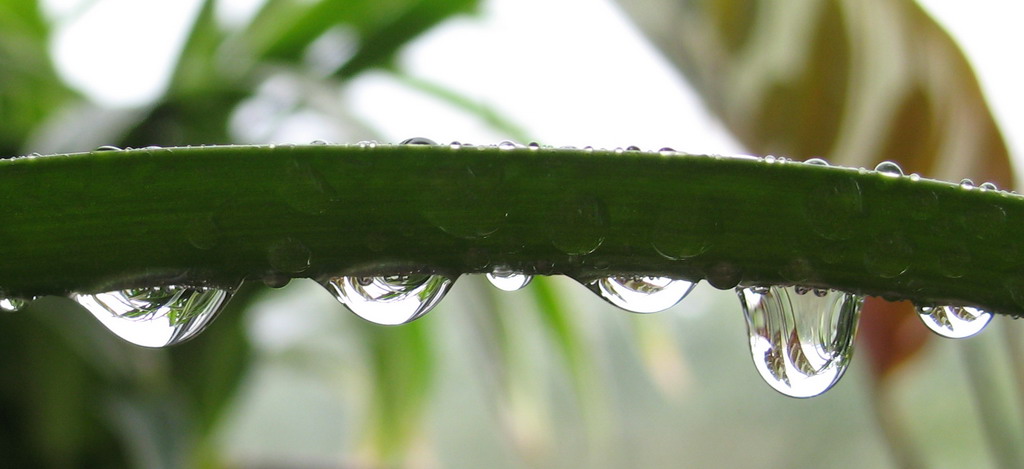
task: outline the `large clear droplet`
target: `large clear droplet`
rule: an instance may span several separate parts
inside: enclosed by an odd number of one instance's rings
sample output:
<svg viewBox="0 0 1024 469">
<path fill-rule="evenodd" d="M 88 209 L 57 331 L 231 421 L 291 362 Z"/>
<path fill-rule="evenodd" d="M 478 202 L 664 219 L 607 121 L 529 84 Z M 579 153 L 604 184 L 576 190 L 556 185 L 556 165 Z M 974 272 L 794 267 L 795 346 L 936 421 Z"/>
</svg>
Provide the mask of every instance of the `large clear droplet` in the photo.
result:
<svg viewBox="0 0 1024 469">
<path fill-rule="evenodd" d="M 609 276 L 591 282 L 586 286 L 611 304 L 628 311 L 638 313 L 650 313 L 662 311 L 675 305 L 691 292 L 696 283 L 683 280 L 678 280 L 666 277 L 638 276 Z"/>
<path fill-rule="evenodd" d="M 762 377 L 771 387 L 788 396 L 802 398 L 817 396 L 832 387 L 842 376 L 850 362 L 862 301 L 861 297 L 846 292 L 796 287 L 773 287 L 736 288 L 746 320 L 750 339 L 750 348 L 755 366 Z"/>
<path fill-rule="evenodd" d="M 530 283 L 533 277 L 522 273 L 514 271 L 504 266 L 496 267 L 492 272 L 486 274 L 488 281 L 497 288 L 506 291 L 515 291 L 523 288 Z"/>
<path fill-rule="evenodd" d="M 926 326 L 934 332 L 946 338 L 965 338 L 979 333 L 992 320 L 992 314 L 976 308 L 964 306 L 918 306 L 917 310 L 920 317 Z"/>
<path fill-rule="evenodd" d="M 215 317 L 227 302 L 231 295 L 230 291 L 219 289 L 176 286 L 162 286 L 121 290 L 95 294 L 75 294 L 72 298 L 92 313 L 102 324 L 119 337 L 140 346 L 151 347 L 160 347 L 172 345 L 188 340 L 203 330 Z"/>
<path fill-rule="evenodd" d="M 369 277 L 344 276 L 331 278 L 323 284 L 339 301 L 355 314 L 368 321 L 383 325 L 396 325 L 410 322 L 424 315 L 432 309 L 448 291 L 453 282 L 450 278 L 440 275 L 413 274 Z"/>
</svg>

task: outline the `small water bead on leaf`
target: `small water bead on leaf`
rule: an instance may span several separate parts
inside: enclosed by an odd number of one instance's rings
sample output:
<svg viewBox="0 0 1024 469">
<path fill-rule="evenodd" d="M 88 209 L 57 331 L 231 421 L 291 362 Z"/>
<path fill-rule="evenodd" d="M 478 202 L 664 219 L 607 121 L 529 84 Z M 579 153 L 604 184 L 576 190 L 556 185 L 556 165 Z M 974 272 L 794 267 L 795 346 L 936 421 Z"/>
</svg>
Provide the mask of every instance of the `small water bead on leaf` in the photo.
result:
<svg viewBox="0 0 1024 469">
<path fill-rule="evenodd" d="M 204 329 L 224 307 L 232 293 L 224 289 L 177 286 L 163 286 L 120 290 L 95 294 L 75 294 L 72 298 L 88 310 L 109 330 L 123 339 L 138 345 L 148 347 L 161 347 L 180 343 L 193 337 Z"/>
<path fill-rule="evenodd" d="M 118 151 L 122 151 L 122 149 L 116 146 L 109 145 L 105 145 L 103 146 L 98 147 L 93 151 L 98 152 Z"/>
<path fill-rule="evenodd" d="M 918 306 L 917 311 L 921 319 L 928 328 L 939 335 L 948 338 L 964 338 L 972 336 L 980 332 L 992 320 L 992 314 L 974 307 L 960 306 Z"/>
<path fill-rule="evenodd" d="M 772 155 L 766 155 L 763 159 L 762 161 L 769 164 L 777 162 L 776 161 L 776 157 Z"/>
<path fill-rule="evenodd" d="M 874 170 L 880 174 L 890 177 L 900 177 L 904 175 L 902 168 L 896 163 L 891 161 L 884 161 L 875 166 Z"/>
<path fill-rule="evenodd" d="M 998 187 L 994 183 L 990 182 L 984 182 L 986 183 L 982 183 L 979 187 L 982 191 L 997 191 Z"/>
<path fill-rule="evenodd" d="M 609 216 L 607 208 L 603 201 L 597 198 L 588 196 L 579 196 L 566 199 L 559 205 L 557 217 L 559 221 L 558 225 L 553 225 L 550 239 L 553 246 L 565 254 L 570 255 L 584 255 L 592 253 L 603 244 L 609 224 Z"/>
<path fill-rule="evenodd" d="M 437 145 L 437 143 L 430 139 L 422 137 L 413 137 L 400 142 L 401 145 Z"/>
<path fill-rule="evenodd" d="M 358 147 L 362 149 L 370 149 L 375 148 L 378 144 L 379 143 L 373 140 L 366 140 L 364 141 L 359 141 L 357 144 Z"/>
<path fill-rule="evenodd" d="M 697 283 L 665 277 L 643 276 L 610 276 L 589 282 L 586 286 L 611 304 L 625 310 L 636 313 L 652 313 L 662 311 L 671 307 L 678 303 L 692 291 Z"/>
<path fill-rule="evenodd" d="M 520 147 L 518 144 L 512 141 L 508 140 L 504 140 L 499 142 L 497 146 L 499 150 L 514 150 Z"/>
<path fill-rule="evenodd" d="M 492 272 L 486 274 L 486 277 L 491 284 L 497 288 L 506 291 L 515 291 L 523 288 L 531 282 L 533 277 L 513 270 L 505 266 L 498 266 L 492 270 Z"/>
<path fill-rule="evenodd" d="M 426 314 L 443 298 L 453 283 L 453 279 L 440 275 L 412 274 L 368 277 L 364 276 L 345 276 L 332 278 L 323 283 L 336 299 L 361 318 L 374 323 L 384 325 L 397 325 L 410 322 Z"/>
<path fill-rule="evenodd" d="M 527 146 L 528 149 L 533 150 L 538 150 L 542 147 L 541 146 L 538 142 L 529 142 Z"/>
<path fill-rule="evenodd" d="M 833 386 L 845 372 L 852 357 L 854 340 L 863 298 L 852 294 L 833 290 L 817 290 L 805 287 L 773 287 L 742 287 L 736 288 L 746 321 L 750 340 L 750 348 L 755 366 L 762 377 L 772 388 L 787 396 L 803 398 L 819 395 Z"/>
<path fill-rule="evenodd" d="M 959 185 L 963 189 L 967 190 L 971 190 L 975 188 L 975 184 L 972 180 L 968 178 L 965 178 L 961 180 Z"/>
<path fill-rule="evenodd" d="M 664 147 L 659 150 L 660 154 L 664 156 L 669 156 L 673 155 L 677 153 L 676 150 L 670 147 Z"/>
<path fill-rule="evenodd" d="M 637 146 L 633 145 L 629 145 L 631 146 L 627 146 L 625 150 L 628 151 L 636 151 L 638 152 L 642 150 Z"/>
<path fill-rule="evenodd" d="M 453 141 L 449 143 L 449 148 L 453 150 L 458 150 L 462 148 L 462 143 L 458 141 Z"/>
<path fill-rule="evenodd" d="M 804 164 L 823 166 L 830 166 L 830 164 L 825 160 L 821 158 L 811 158 L 803 162 L 806 163 Z"/>
</svg>

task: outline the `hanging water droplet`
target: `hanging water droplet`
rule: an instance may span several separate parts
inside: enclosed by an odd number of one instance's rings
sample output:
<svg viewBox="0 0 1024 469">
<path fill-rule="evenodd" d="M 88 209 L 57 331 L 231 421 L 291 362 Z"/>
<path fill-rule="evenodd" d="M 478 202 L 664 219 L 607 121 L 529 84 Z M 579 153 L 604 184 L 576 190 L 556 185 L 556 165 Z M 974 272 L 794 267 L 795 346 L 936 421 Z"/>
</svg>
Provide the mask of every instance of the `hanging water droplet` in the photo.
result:
<svg viewBox="0 0 1024 469">
<path fill-rule="evenodd" d="M 811 158 L 803 162 L 806 164 L 813 165 L 826 166 L 830 166 L 830 164 L 825 160 L 821 158 Z"/>
<path fill-rule="evenodd" d="M 904 175 L 902 168 L 896 163 L 891 161 L 884 161 L 875 166 L 875 171 L 885 176 L 892 177 L 900 177 Z"/>
<path fill-rule="evenodd" d="M 806 218 L 815 232 L 829 240 L 842 240 L 851 238 L 853 234 L 850 227 L 855 225 L 864 214 L 862 193 L 859 185 L 855 179 L 847 177 L 820 183 L 817 188 L 807 194 L 806 203 Z"/>
<path fill-rule="evenodd" d="M 518 144 L 512 141 L 508 140 L 504 140 L 498 143 L 498 149 L 507 151 L 508 150 L 514 150 L 518 148 Z"/>
<path fill-rule="evenodd" d="M 108 145 L 104 145 L 99 147 L 98 147 L 93 151 L 97 152 L 118 151 L 122 151 L 122 149 L 116 146 Z"/>
<path fill-rule="evenodd" d="M 440 301 L 454 282 L 447 277 L 439 275 L 413 274 L 369 277 L 344 276 L 331 278 L 323 284 L 339 301 L 355 314 L 368 321 L 383 325 L 396 325 L 410 322 L 426 314 Z"/>
<path fill-rule="evenodd" d="M 14 312 L 18 311 L 26 305 L 26 301 L 22 299 L 13 297 L 8 297 L 0 296 L 0 312 Z"/>
<path fill-rule="evenodd" d="M 652 313 L 662 311 L 675 305 L 691 292 L 696 283 L 683 280 L 678 280 L 666 277 L 640 276 L 611 276 L 589 282 L 586 286 L 608 302 L 627 311 L 638 313 Z"/>
<path fill-rule="evenodd" d="M 422 137 L 413 137 L 400 142 L 401 145 L 436 145 L 437 143 L 430 139 Z"/>
<path fill-rule="evenodd" d="M 822 296 L 797 293 L 796 287 L 773 287 L 766 288 L 736 288 L 746 320 L 750 341 L 750 348 L 755 366 L 762 377 L 771 387 L 788 396 L 802 398 L 817 396 L 831 388 L 841 377 L 849 365 L 862 301 L 859 296 L 830 289 Z"/>
<path fill-rule="evenodd" d="M 927 327 L 937 334 L 947 338 L 965 338 L 979 333 L 992 320 L 992 314 L 974 307 L 960 306 L 918 306 L 917 311 L 921 319 Z"/>
<path fill-rule="evenodd" d="M 960 181 L 960 184 L 959 184 L 961 188 L 966 190 L 970 190 L 975 188 L 974 182 L 970 179 L 969 178 L 965 178 Z"/>
<path fill-rule="evenodd" d="M 513 270 L 506 266 L 497 266 L 491 272 L 486 274 L 486 277 L 493 286 L 505 291 L 515 291 L 523 288 L 531 282 L 533 277 Z"/>
<path fill-rule="evenodd" d="M 176 344 L 189 339 L 203 330 L 216 316 L 231 296 L 231 292 L 222 289 L 175 286 L 164 286 L 121 290 L 95 294 L 75 294 L 72 298 L 92 313 L 102 324 L 119 337 L 140 346 L 151 347 L 161 347 Z"/>
</svg>

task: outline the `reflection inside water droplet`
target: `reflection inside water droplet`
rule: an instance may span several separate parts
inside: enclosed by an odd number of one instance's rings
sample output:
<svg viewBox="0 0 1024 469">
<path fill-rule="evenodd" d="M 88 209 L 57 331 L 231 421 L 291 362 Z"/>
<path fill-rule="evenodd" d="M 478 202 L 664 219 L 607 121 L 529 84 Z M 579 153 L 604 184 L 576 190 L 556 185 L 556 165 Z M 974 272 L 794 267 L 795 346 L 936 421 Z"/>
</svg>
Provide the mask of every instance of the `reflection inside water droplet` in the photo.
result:
<svg viewBox="0 0 1024 469">
<path fill-rule="evenodd" d="M 737 288 L 748 329 L 751 351 L 755 366 L 764 380 L 776 390 L 788 396 L 801 398 L 817 396 L 831 388 L 845 372 L 851 358 L 862 299 L 856 295 L 833 290 L 822 290 L 823 294 L 808 288 L 771 286 L 767 288 Z"/>
<path fill-rule="evenodd" d="M 978 308 L 963 306 L 920 306 L 916 308 L 921 319 L 927 327 L 937 334 L 947 338 L 965 338 L 979 333 L 993 319 L 991 314 Z"/>
<path fill-rule="evenodd" d="M 453 283 L 450 278 L 440 275 L 412 274 L 369 277 L 344 276 L 331 278 L 323 284 L 339 301 L 355 314 L 368 321 L 383 325 L 397 325 L 412 321 L 426 314 L 442 299 Z"/>
<path fill-rule="evenodd" d="M 531 282 L 533 277 L 513 270 L 505 266 L 498 266 L 491 272 L 486 274 L 486 277 L 491 284 L 497 288 L 506 291 L 515 291 L 523 288 Z"/>
<path fill-rule="evenodd" d="M 6 297 L 0 296 L 0 312 L 15 312 L 19 310 L 25 306 L 26 301 L 18 298 L 10 297 Z"/>
<path fill-rule="evenodd" d="M 105 326 L 112 332 L 123 339 L 138 345 L 148 347 L 160 347 L 177 344 L 193 337 L 200 332 L 212 321 L 227 302 L 232 293 L 223 289 L 174 286 L 162 286 L 121 290 L 95 294 L 76 294 L 71 297 L 88 310 Z"/>
<path fill-rule="evenodd" d="M 651 313 L 665 310 L 675 305 L 691 292 L 696 283 L 683 280 L 678 280 L 666 277 L 640 276 L 611 276 L 589 282 L 586 286 L 611 304 L 628 311 L 638 313 Z"/>
</svg>

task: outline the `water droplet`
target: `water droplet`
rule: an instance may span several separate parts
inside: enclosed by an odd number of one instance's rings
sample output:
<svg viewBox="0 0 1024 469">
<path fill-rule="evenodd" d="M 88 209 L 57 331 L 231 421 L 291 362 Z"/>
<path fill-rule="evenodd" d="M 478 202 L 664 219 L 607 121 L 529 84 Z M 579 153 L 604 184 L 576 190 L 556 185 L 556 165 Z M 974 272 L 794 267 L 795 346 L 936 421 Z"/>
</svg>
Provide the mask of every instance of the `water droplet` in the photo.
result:
<svg viewBox="0 0 1024 469">
<path fill-rule="evenodd" d="M 479 239 L 488 237 L 500 229 L 504 224 L 507 217 L 509 201 L 503 189 L 505 183 L 504 168 L 500 163 L 492 159 L 476 159 L 462 167 L 452 167 L 438 170 L 444 174 L 442 178 L 437 179 L 440 183 L 431 186 L 420 199 L 422 216 L 445 233 L 464 239 Z"/>
<path fill-rule="evenodd" d="M 742 272 L 737 266 L 730 262 L 720 261 L 708 267 L 705 274 L 706 279 L 710 285 L 717 289 L 724 290 L 736 287 L 742 279 Z"/>
<path fill-rule="evenodd" d="M 453 141 L 449 143 L 449 147 L 453 150 L 458 150 L 462 148 L 462 143 L 457 141 Z"/>
<path fill-rule="evenodd" d="M 885 176 L 892 177 L 900 177 L 904 175 L 902 168 L 896 163 L 891 161 L 884 161 L 875 166 L 875 171 Z"/>
<path fill-rule="evenodd" d="M 339 198 L 336 190 L 318 170 L 312 166 L 310 162 L 298 159 L 290 159 L 284 169 L 283 180 L 277 185 L 278 193 L 291 208 L 302 213 L 310 215 L 320 215 L 325 213 Z"/>
<path fill-rule="evenodd" d="M 967 190 L 971 190 L 975 188 L 974 182 L 970 179 L 969 178 L 965 178 L 961 180 L 959 185 L 963 189 Z"/>
<path fill-rule="evenodd" d="M 611 276 L 589 282 L 586 286 L 611 304 L 628 311 L 638 313 L 652 313 L 662 311 L 675 305 L 691 292 L 696 283 L 683 280 L 678 280 L 666 277 L 640 276 Z"/>
<path fill-rule="evenodd" d="M 176 286 L 163 286 L 120 290 L 96 294 L 75 294 L 72 298 L 92 313 L 102 324 L 119 337 L 140 346 L 151 347 L 161 347 L 176 344 L 189 339 L 200 332 L 211 322 L 227 302 L 231 295 L 229 291 L 220 289 Z"/>
<path fill-rule="evenodd" d="M 437 145 L 437 143 L 430 139 L 422 137 L 413 137 L 400 142 L 401 145 Z"/>
<path fill-rule="evenodd" d="M 806 164 L 824 166 L 830 166 L 830 164 L 825 160 L 821 158 L 811 158 L 803 162 Z"/>
<path fill-rule="evenodd" d="M 884 278 L 894 278 L 903 274 L 910 266 L 913 261 L 913 248 L 903 236 L 897 233 L 879 236 L 865 251 L 863 260 L 866 269 L 870 272 Z"/>
<path fill-rule="evenodd" d="M 815 189 L 808 193 L 805 200 L 807 220 L 815 232 L 827 239 L 834 240 L 841 240 L 848 239 L 853 236 L 849 228 L 855 224 L 864 214 L 862 195 L 860 187 L 855 179 L 847 177 L 837 179 L 822 183 Z"/>
<path fill-rule="evenodd" d="M 712 239 L 721 232 L 719 222 L 720 218 L 706 202 L 699 200 L 692 200 L 685 203 L 665 203 L 658 210 L 650 236 L 651 245 L 659 255 L 671 260 L 681 260 L 688 259 L 701 255 L 709 249 Z"/>
<path fill-rule="evenodd" d="M 980 185 L 979 188 L 984 191 L 997 191 L 998 187 L 994 183 L 990 182 L 985 182 Z"/>
<path fill-rule="evenodd" d="M 604 241 L 606 232 L 609 225 L 609 216 L 605 204 L 598 198 L 586 196 L 580 196 L 565 200 L 560 206 L 558 217 L 559 223 L 552 225 L 552 231 L 550 237 L 552 245 L 563 253 L 570 255 L 585 255 L 594 252 Z"/>
<path fill-rule="evenodd" d="M 98 147 L 93 151 L 97 152 L 118 151 L 122 151 L 122 149 L 116 146 L 109 145 L 106 145 Z"/>
<path fill-rule="evenodd" d="M 440 301 L 454 282 L 447 277 L 439 275 L 413 274 L 411 275 L 399 275 L 368 277 L 343 276 L 330 279 L 323 284 L 339 301 L 355 314 L 368 321 L 383 325 L 395 325 L 407 323 L 426 314 Z"/>
<path fill-rule="evenodd" d="M 537 142 L 530 142 L 527 146 L 528 149 L 533 150 L 539 150 L 541 147 L 539 143 Z"/>
<path fill-rule="evenodd" d="M 921 319 L 927 327 L 937 334 L 947 338 L 965 338 L 979 333 L 992 320 L 992 314 L 974 307 L 960 306 L 918 306 L 917 310 Z"/>
<path fill-rule="evenodd" d="M 289 237 L 273 244 L 267 251 L 267 257 L 269 265 L 279 272 L 290 273 L 298 273 L 306 270 L 310 266 L 311 254 L 309 249 L 300 241 Z"/>
<path fill-rule="evenodd" d="M 761 376 L 771 387 L 788 396 L 802 398 L 817 396 L 831 388 L 841 377 L 847 368 L 853 353 L 853 344 L 862 302 L 861 298 L 853 294 L 827 289 L 822 296 L 797 293 L 796 287 L 772 287 L 765 289 L 737 288 L 747 325 L 754 364 Z"/>
<path fill-rule="evenodd" d="M 595 150 L 593 146 L 588 146 L 590 145 L 583 147 L 582 150 L 586 153 L 593 153 Z"/>
<path fill-rule="evenodd" d="M 516 150 L 519 146 L 515 142 L 508 140 L 504 140 L 498 143 L 498 150 Z"/>
<path fill-rule="evenodd" d="M 311 145 L 315 145 L 319 146 L 326 145 L 330 144 L 327 141 L 318 139 L 317 140 L 313 140 L 310 144 Z"/>
<path fill-rule="evenodd" d="M 521 289 L 530 283 L 533 277 L 513 270 L 506 266 L 496 266 L 492 272 L 486 274 L 486 277 L 493 286 L 505 291 L 515 291 Z"/>
<path fill-rule="evenodd" d="M 366 140 L 362 141 L 359 141 L 357 144 L 358 147 L 362 149 L 370 149 L 375 148 L 378 144 L 379 143 L 374 140 Z"/>
<path fill-rule="evenodd" d="M 195 248 L 205 250 L 212 249 L 217 246 L 220 241 L 220 230 L 213 218 L 213 214 L 206 214 L 192 219 L 184 228 L 185 235 L 188 240 Z"/>
<path fill-rule="evenodd" d="M 625 148 L 626 151 L 641 151 L 641 150 L 638 146 L 632 145 L 629 146 Z"/>
<path fill-rule="evenodd" d="M 763 158 L 763 162 L 771 164 L 776 162 L 776 157 L 772 155 L 767 155 Z"/>
<path fill-rule="evenodd" d="M 21 309 L 26 305 L 26 301 L 20 298 L 0 296 L 0 312 L 15 312 Z"/>
</svg>

